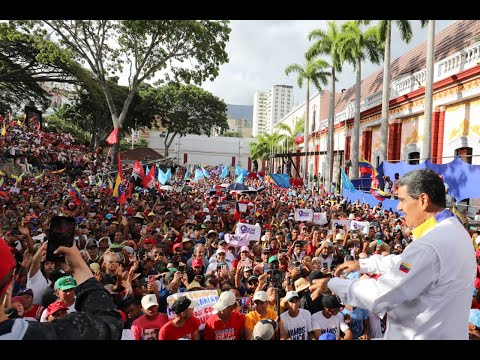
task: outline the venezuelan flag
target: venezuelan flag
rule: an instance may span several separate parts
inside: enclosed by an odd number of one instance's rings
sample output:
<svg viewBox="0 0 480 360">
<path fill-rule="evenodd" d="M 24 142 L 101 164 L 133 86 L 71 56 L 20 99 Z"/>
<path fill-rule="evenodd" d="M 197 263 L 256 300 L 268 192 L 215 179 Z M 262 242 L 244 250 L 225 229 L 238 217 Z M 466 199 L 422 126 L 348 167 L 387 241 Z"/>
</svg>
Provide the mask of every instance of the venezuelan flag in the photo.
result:
<svg viewBox="0 0 480 360">
<path fill-rule="evenodd" d="M 368 173 L 372 174 L 372 178 L 378 176 L 378 173 L 371 163 L 364 159 L 360 158 L 358 163 L 359 165 L 360 174 L 361 173 Z"/>
<path fill-rule="evenodd" d="M 118 153 L 118 171 L 116 180 L 113 192 L 113 196 L 117 198 L 117 200 L 120 204 L 124 204 L 126 201 L 125 189 L 122 183 L 123 177 L 123 170 L 120 155 L 120 153 Z"/>
<path fill-rule="evenodd" d="M 390 198 L 390 194 L 388 194 L 381 190 L 376 188 L 371 188 L 370 191 L 373 196 L 378 200 L 380 201 L 384 201 L 385 199 Z"/>
<path fill-rule="evenodd" d="M 82 196 L 81 198 L 80 192 L 76 184 L 72 184 L 72 185 L 69 190 L 69 194 L 73 199 L 76 205 L 81 205 L 83 201 Z"/>
</svg>

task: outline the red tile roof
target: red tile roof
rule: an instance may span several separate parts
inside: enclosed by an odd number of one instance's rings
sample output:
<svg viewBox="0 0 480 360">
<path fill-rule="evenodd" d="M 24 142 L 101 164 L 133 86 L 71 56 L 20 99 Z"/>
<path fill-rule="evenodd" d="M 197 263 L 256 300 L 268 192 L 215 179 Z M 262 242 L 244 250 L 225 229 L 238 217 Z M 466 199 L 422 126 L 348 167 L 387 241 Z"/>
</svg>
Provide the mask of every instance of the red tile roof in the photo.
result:
<svg viewBox="0 0 480 360">
<path fill-rule="evenodd" d="M 454 23 L 436 35 L 435 44 L 435 62 L 443 59 L 479 41 L 473 36 L 480 34 L 480 20 L 461 20 Z M 393 61 L 391 67 L 391 81 L 413 72 L 419 71 L 426 68 L 426 49 L 427 43 L 426 41 Z M 382 90 L 383 76 L 383 62 L 381 68 L 377 71 L 362 81 L 361 90 L 361 101 L 373 94 Z M 342 92 L 335 110 L 336 113 L 343 111 L 348 103 L 355 99 L 355 85 Z"/>
</svg>

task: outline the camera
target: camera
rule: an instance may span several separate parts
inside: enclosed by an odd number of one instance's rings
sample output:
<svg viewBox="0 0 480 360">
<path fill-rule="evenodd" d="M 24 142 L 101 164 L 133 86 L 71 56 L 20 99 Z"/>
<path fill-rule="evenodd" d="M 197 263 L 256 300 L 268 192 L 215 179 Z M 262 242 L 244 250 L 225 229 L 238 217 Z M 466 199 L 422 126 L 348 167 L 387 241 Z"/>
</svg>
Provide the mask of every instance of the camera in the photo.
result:
<svg viewBox="0 0 480 360">
<path fill-rule="evenodd" d="M 272 269 L 271 280 L 272 286 L 278 289 L 281 289 L 285 274 L 281 271 L 277 269 Z"/>
</svg>

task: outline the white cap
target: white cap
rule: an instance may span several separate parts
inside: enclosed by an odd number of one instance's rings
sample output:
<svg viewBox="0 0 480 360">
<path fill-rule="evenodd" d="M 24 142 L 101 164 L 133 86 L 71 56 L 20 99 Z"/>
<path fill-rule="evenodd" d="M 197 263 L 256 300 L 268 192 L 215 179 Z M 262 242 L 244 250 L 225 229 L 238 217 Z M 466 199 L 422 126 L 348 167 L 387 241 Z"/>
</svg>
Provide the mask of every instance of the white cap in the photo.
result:
<svg viewBox="0 0 480 360">
<path fill-rule="evenodd" d="M 229 291 L 225 291 L 221 293 L 217 303 L 213 305 L 214 310 L 218 311 L 222 311 L 224 310 L 229 306 L 234 305 L 236 300 L 234 295 L 233 292 Z"/>
<path fill-rule="evenodd" d="M 287 302 L 288 302 L 293 298 L 298 297 L 299 299 L 299 296 L 297 292 L 295 291 L 290 291 L 286 293 L 284 300 Z"/>
<path fill-rule="evenodd" d="M 274 320 L 270 319 L 263 319 L 259 321 L 258 321 L 254 327 L 252 335 L 252 339 L 255 340 L 271 340 L 274 335 L 276 327 L 276 324 Z"/>
<path fill-rule="evenodd" d="M 240 249 L 240 253 L 244 251 L 249 252 L 250 252 L 250 248 L 249 250 L 248 246 L 242 246 Z"/>
<path fill-rule="evenodd" d="M 258 301 L 266 302 L 268 301 L 268 297 L 266 292 L 264 291 L 258 291 L 254 293 L 253 301 L 260 300 Z"/>
<path fill-rule="evenodd" d="M 157 305 L 157 306 L 159 305 L 155 294 L 148 294 L 143 297 L 141 301 L 142 308 L 147 309 L 148 309 L 152 306 Z"/>
</svg>

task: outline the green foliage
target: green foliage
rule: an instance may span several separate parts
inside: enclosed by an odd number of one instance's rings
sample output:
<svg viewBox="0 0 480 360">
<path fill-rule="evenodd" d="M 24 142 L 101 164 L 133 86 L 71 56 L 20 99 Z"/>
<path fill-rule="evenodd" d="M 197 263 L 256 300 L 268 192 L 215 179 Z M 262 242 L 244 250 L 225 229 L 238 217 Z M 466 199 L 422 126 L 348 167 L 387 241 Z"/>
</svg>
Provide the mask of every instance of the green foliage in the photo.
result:
<svg viewBox="0 0 480 360">
<path fill-rule="evenodd" d="M 322 91 L 321 84 L 326 85 L 328 81 L 329 72 L 323 70 L 330 66 L 327 62 L 321 59 L 313 60 L 306 59 L 306 62 L 304 66 L 297 64 L 291 64 L 285 69 L 285 73 L 288 77 L 288 75 L 293 72 L 298 74 L 297 81 L 298 86 L 301 88 L 303 87 L 303 81 L 307 79 L 307 86 L 309 82 L 313 83 L 315 87 L 318 91 Z"/>
<path fill-rule="evenodd" d="M 137 109 L 145 119 L 159 121 L 161 125 L 167 129 L 167 133 L 165 138 L 166 154 L 168 154 L 168 149 L 176 135 L 184 136 L 188 134 L 206 135 L 210 136 L 214 126 L 222 132 L 228 129 L 227 114 L 227 106 L 222 100 L 201 88 L 193 85 L 187 85 L 176 83 L 170 83 L 166 85 L 158 88 L 149 87 L 140 92 L 144 102 Z M 155 119 L 151 116 L 155 113 Z"/>
<path fill-rule="evenodd" d="M 149 143 L 147 139 L 146 139 L 142 137 L 141 138 L 135 141 L 133 145 L 133 148 L 144 148 L 148 147 Z M 120 142 L 120 151 L 127 151 L 132 149 L 132 142 L 126 139 L 122 139 Z"/>
<path fill-rule="evenodd" d="M 291 149 L 296 147 L 295 139 L 298 133 L 303 132 L 304 132 L 305 120 L 304 116 L 302 116 L 297 122 L 293 124 L 293 128 L 284 123 L 279 123 L 274 127 L 282 131 L 286 134 L 280 134 L 284 137 L 282 139 L 287 145 L 288 149 Z"/>
<path fill-rule="evenodd" d="M 278 146 L 280 142 L 283 138 L 283 135 L 276 133 L 271 134 L 264 133 L 257 135 L 255 142 L 249 143 L 250 152 L 250 156 L 253 160 L 257 159 L 264 160 L 268 160 L 272 148 Z"/>
<path fill-rule="evenodd" d="M 241 138 L 243 137 L 241 133 L 240 132 L 226 131 L 221 134 L 221 136 L 226 137 L 234 137 Z"/>
<path fill-rule="evenodd" d="M 66 105 L 61 107 L 58 112 L 47 117 L 44 117 L 43 124 L 47 123 L 48 125 L 45 130 L 56 132 L 65 133 L 70 133 L 76 140 L 81 142 L 86 143 L 90 141 L 90 134 L 80 128 L 75 124 L 71 123 L 67 120 L 65 114 L 73 110 L 70 105 Z"/>
<path fill-rule="evenodd" d="M 317 40 L 309 49 L 306 54 L 306 59 L 312 59 L 320 55 L 330 55 L 332 63 L 332 67 L 338 72 L 342 72 L 342 59 L 340 55 L 339 42 L 340 34 L 340 30 L 337 25 L 335 21 L 328 21 L 328 28 L 326 31 L 322 29 L 313 30 L 308 37 L 309 40 Z"/>
</svg>

